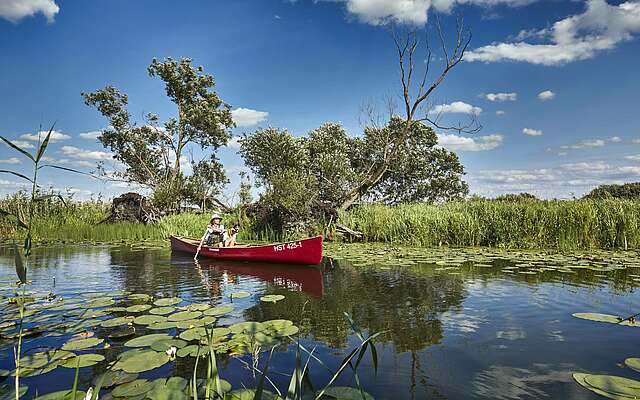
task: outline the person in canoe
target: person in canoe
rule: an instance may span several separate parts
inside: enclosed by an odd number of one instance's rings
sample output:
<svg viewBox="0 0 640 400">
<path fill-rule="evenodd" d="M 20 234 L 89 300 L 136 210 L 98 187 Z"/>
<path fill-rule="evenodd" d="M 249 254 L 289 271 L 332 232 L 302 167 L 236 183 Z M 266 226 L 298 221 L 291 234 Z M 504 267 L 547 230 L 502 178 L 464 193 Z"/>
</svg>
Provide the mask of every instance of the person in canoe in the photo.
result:
<svg viewBox="0 0 640 400">
<path fill-rule="evenodd" d="M 225 242 L 225 229 L 223 224 L 221 224 L 222 220 L 221 216 L 215 212 L 212 216 L 205 232 L 201 239 L 194 259 L 197 257 L 203 245 L 206 243 L 207 246 L 218 247 L 223 247 Z"/>
</svg>

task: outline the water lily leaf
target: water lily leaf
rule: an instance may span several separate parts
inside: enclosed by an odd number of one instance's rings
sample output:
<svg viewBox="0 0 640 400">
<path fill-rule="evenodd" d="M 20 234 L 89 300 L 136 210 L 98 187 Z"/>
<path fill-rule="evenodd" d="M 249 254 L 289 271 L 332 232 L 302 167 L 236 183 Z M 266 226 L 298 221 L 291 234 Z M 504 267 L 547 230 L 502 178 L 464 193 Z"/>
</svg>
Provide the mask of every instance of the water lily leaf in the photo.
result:
<svg viewBox="0 0 640 400">
<path fill-rule="evenodd" d="M 187 341 L 198 340 L 206 336 L 206 329 L 202 327 L 199 327 L 195 328 L 189 329 L 181 333 L 180 333 L 179 337 L 184 340 Z"/>
<path fill-rule="evenodd" d="M 165 352 L 172 347 L 176 347 L 177 349 L 181 349 L 187 345 L 187 342 L 179 339 L 170 339 L 166 340 L 162 340 L 156 341 L 150 345 L 152 350 L 160 352 Z"/>
<path fill-rule="evenodd" d="M 627 358 L 625 361 L 625 365 L 630 368 L 638 372 L 640 372 L 640 358 Z"/>
<path fill-rule="evenodd" d="M 173 337 L 167 334 L 150 334 L 135 338 L 125 342 L 124 346 L 129 347 L 144 347 L 151 346 L 155 341 L 172 339 Z"/>
<path fill-rule="evenodd" d="M 189 345 L 182 348 L 177 351 L 176 355 L 181 358 L 189 356 L 192 357 L 196 357 L 199 353 L 199 355 L 208 354 L 209 350 L 208 347 L 196 345 Z"/>
<path fill-rule="evenodd" d="M 14 400 L 18 397 L 21 397 L 28 392 L 28 386 L 21 385 L 18 392 L 18 396 L 16 396 L 14 384 L 6 384 L 1 386 L 0 387 L 0 400 Z"/>
<path fill-rule="evenodd" d="M 202 316 L 202 312 L 198 311 L 182 311 L 174 314 L 172 314 L 166 319 L 169 321 L 175 322 L 179 321 L 190 320 L 198 318 Z"/>
<path fill-rule="evenodd" d="M 111 313 L 126 312 L 126 307 L 115 306 L 113 307 L 108 307 L 101 311 L 103 311 L 107 313 Z"/>
<path fill-rule="evenodd" d="M 84 308 L 100 308 L 110 306 L 114 304 L 115 304 L 115 300 L 109 297 L 105 297 L 107 298 L 99 298 L 92 300 L 88 302 L 83 305 Z"/>
<path fill-rule="evenodd" d="M 96 385 L 103 375 L 101 386 L 107 388 L 113 386 L 122 384 L 134 381 L 138 377 L 138 373 L 130 373 L 120 370 L 109 370 L 102 375 L 98 376 L 93 379 L 93 384 Z"/>
<path fill-rule="evenodd" d="M 616 376 L 606 375 L 587 375 L 584 379 L 587 384 L 592 387 L 608 393 L 611 393 L 616 395 L 627 396 L 636 398 L 640 397 L 640 381 L 630 379 Z"/>
<path fill-rule="evenodd" d="M 111 393 L 113 397 L 132 397 L 139 396 L 145 394 L 150 391 L 153 387 L 152 383 L 144 379 L 136 379 L 136 380 L 126 383 L 120 385 L 114 388 Z"/>
<path fill-rule="evenodd" d="M 198 397 L 204 398 L 206 393 L 207 385 L 207 379 L 198 379 L 197 381 Z M 219 395 L 230 392 L 232 388 L 231 384 L 227 381 L 223 379 L 219 379 L 220 387 L 220 391 Z M 209 383 L 209 393 L 213 394 L 217 393 L 217 388 L 215 387 L 215 383 L 212 379 Z M 187 388 L 187 394 L 191 398 L 193 398 L 192 393 L 192 389 L 189 385 Z"/>
<path fill-rule="evenodd" d="M 253 400 L 255 397 L 256 391 L 252 389 L 240 389 L 229 393 L 229 400 Z M 262 391 L 262 400 L 282 400 L 282 398 L 269 391 Z"/>
<path fill-rule="evenodd" d="M 147 294 L 141 293 L 133 293 L 135 294 L 130 294 L 128 297 L 128 299 L 137 301 L 141 301 L 145 302 L 150 300 L 151 298 L 151 296 Z"/>
<path fill-rule="evenodd" d="M 120 339 L 132 336 L 136 333 L 136 331 L 135 327 L 131 326 L 127 326 L 127 327 L 122 328 L 115 331 L 109 334 L 108 337 L 112 339 Z"/>
<path fill-rule="evenodd" d="M 260 297 L 260 299 L 263 302 L 267 302 L 276 303 L 276 302 L 284 299 L 286 297 L 282 295 L 267 295 Z"/>
<path fill-rule="evenodd" d="M 365 392 L 363 398 L 363 393 L 358 389 L 350 387 L 329 387 L 324 391 L 324 395 L 338 400 L 374 400 L 373 396 Z"/>
<path fill-rule="evenodd" d="M 153 351 L 139 351 L 120 359 L 113 367 L 114 370 L 122 370 L 131 373 L 139 373 L 149 371 L 161 367 L 171 360 L 167 354 Z"/>
<path fill-rule="evenodd" d="M 237 323 L 228 327 L 232 333 L 248 333 L 250 334 L 262 331 L 266 329 L 265 325 L 259 322 L 254 322 L 249 321 L 245 322 Z"/>
<path fill-rule="evenodd" d="M 131 316 L 126 316 L 124 317 L 119 317 L 103 321 L 100 325 L 101 326 L 106 328 L 119 326 L 126 325 L 133 322 L 135 318 Z"/>
<path fill-rule="evenodd" d="M 196 327 L 201 327 L 212 324 L 216 321 L 216 317 L 210 316 L 206 316 L 199 319 L 188 320 L 175 322 L 178 329 L 190 329 Z"/>
<path fill-rule="evenodd" d="M 71 390 L 64 390 L 42 395 L 38 395 L 37 400 L 73 400 L 73 394 Z M 77 389 L 75 397 L 76 400 L 84 400 L 86 393 Z"/>
<path fill-rule="evenodd" d="M 214 307 L 204 311 L 204 315 L 211 316 L 219 316 L 230 313 L 234 310 L 234 306 L 230 305 L 223 305 L 215 307 Z"/>
<path fill-rule="evenodd" d="M 157 315 L 166 315 L 176 311 L 176 307 L 167 306 L 169 307 L 160 307 L 154 308 L 149 311 L 150 314 Z"/>
<path fill-rule="evenodd" d="M 245 291 L 237 291 L 239 292 L 234 292 L 229 294 L 229 297 L 233 299 L 235 298 L 237 299 L 246 298 L 250 296 L 250 293 Z"/>
<path fill-rule="evenodd" d="M 167 318 L 163 316 L 157 315 L 143 315 L 135 318 L 134 323 L 140 325 L 149 325 L 161 322 L 166 322 Z"/>
<path fill-rule="evenodd" d="M 162 330 L 176 328 L 177 324 L 176 322 L 172 322 L 166 321 L 164 322 L 160 322 L 152 324 L 147 326 L 148 329 L 157 330 Z"/>
<path fill-rule="evenodd" d="M 613 315 L 597 313 L 574 313 L 573 316 L 577 318 L 589 320 L 598 322 L 602 322 L 623 325 L 623 326 L 640 327 L 640 322 L 635 322 L 631 323 L 630 321 L 619 322 L 623 319 Z"/>
<path fill-rule="evenodd" d="M 185 400 L 189 398 L 185 391 L 189 382 L 181 377 L 172 377 L 168 379 L 162 378 L 153 381 L 153 389 L 147 393 L 146 398 L 153 400 Z"/>
<path fill-rule="evenodd" d="M 41 368 L 53 362 L 61 360 L 67 359 L 74 356 L 74 354 L 68 351 L 62 350 L 50 350 L 52 351 L 40 352 L 36 353 L 23 357 L 20 362 L 21 367 L 32 369 L 36 369 Z"/>
<path fill-rule="evenodd" d="M 591 386 L 586 382 L 585 378 L 591 374 L 579 373 L 573 373 L 573 377 L 576 382 L 585 388 L 595 393 L 608 398 L 615 400 L 628 400 L 632 398 L 628 396 L 622 396 L 607 392 Z"/>
<path fill-rule="evenodd" d="M 80 339 L 72 340 L 66 343 L 62 346 L 62 350 L 82 350 L 97 346 L 103 342 L 103 339 L 95 338 L 91 337 L 91 338 Z"/>
<path fill-rule="evenodd" d="M 178 297 L 174 297 L 170 298 L 162 298 L 155 301 L 154 300 L 154 305 L 159 307 L 170 306 L 180 303 L 182 299 Z"/>
<path fill-rule="evenodd" d="M 193 304 L 189 304 L 186 308 L 187 311 L 204 311 L 212 307 L 210 306 L 212 305 L 201 303 L 195 303 Z"/>
<path fill-rule="evenodd" d="M 80 354 L 82 355 L 77 355 L 66 360 L 59 365 L 63 367 L 74 369 L 78 366 L 81 368 L 84 367 L 92 366 L 101 362 L 105 360 L 104 356 L 97 354 Z"/>
<path fill-rule="evenodd" d="M 148 310 L 152 308 L 152 306 L 150 305 L 143 304 L 141 305 L 135 305 L 127 307 L 126 308 L 126 312 L 135 313 L 143 312 Z"/>
</svg>

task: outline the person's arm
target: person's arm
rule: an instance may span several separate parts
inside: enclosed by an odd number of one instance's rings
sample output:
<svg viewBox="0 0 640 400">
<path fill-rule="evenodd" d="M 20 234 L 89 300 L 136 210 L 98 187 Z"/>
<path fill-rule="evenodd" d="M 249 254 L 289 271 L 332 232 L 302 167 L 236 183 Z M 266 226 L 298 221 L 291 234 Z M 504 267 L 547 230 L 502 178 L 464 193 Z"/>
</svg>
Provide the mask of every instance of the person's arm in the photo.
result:
<svg viewBox="0 0 640 400">
<path fill-rule="evenodd" d="M 196 254 L 194 255 L 194 259 L 197 259 L 197 257 L 200 251 L 209 232 L 208 227 L 207 229 L 202 237 L 198 247 L 197 250 Z"/>
</svg>

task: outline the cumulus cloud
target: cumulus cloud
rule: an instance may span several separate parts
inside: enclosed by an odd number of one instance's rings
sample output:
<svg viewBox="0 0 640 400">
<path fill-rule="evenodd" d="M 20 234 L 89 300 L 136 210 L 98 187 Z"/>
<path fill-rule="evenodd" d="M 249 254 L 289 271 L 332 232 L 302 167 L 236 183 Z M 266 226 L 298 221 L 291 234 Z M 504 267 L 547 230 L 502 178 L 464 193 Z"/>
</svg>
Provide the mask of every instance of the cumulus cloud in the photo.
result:
<svg viewBox="0 0 640 400">
<path fill-rule="evenodd" d="M 83 160 L 104 161 L 113 159 L 113 155 L 107 152 L 97 151 L 83 149 L 72 146 L 64 146 L 59 150 L 62 154 L 70 158 Z"/>
<path fill-rule="evenodd" d="M 604 0 L 588 0 L 586 11 L 555 22 L 550 28 L 536 31 L 536 36 L 544 39 L 547 43 L 532 43 L 520 40 L 527 35 L 519 35 L 514 42 L 495 43 L 481 47 L 468 53 L 464 58 L 468 61 L 497 62 L 504 61 L 513 61 L 544 65 L 562 65 L 575 61 L 593 58 L 602 51 L 613 49 L 622 42 L 631 40 L 636 33 L 640 32 L 640 2 L 636 0 L 629 0 L 618 5 L 610 5 Z"/>
<path fill-rule="evenodd" d="M 11 140 L 12 143 L 22 149 L 32 149 L 36 147 L 31 143 L 27 141 L 19 140 Z M 9 147 L 4 141 L 1 143 L 5 143 L 6 146 Z"/>
<path fill-rule="evenodd" d="M 529 128 L 524 128 L 522 132 L 523 132 L 523 134 L 530 136 L 541 136 L 543 135 L 543 131 Z"/>
<path fill-rule="evenodd" d="M 640 144 L 640 138 L 636 139 L 634 139 L 633 138 L 632 143 L 636 144 Z"/>
<path fill-rule="evenodd" d="M 438 105 L 434 107 L 433 112 L 437 114 L 452 113 L 461 113 L 465 114 L 478 115 L 482 112 L 482 108 L 473 106 L 467 103 L 461 101 L 457 101 L 450 104 L 446 104 Z"/>
<path fill-rule="evenodd" d="M 0 17 L 1 17 L 15 23 L 23 18 L 33 16 L 39 13 L 43 14 L 47 19 L 48 22 L 53 22 L 55 15 L 59 12 L 59 8 L 54 0 L 2 0 L 0 3 Z"/>
<path fill-rule="evenodd" d="M 49 131 L 41 131 L 37 134 L 24 134 L 19 137 L 23 139 L 36 142 L 41 141 L 45 139 Z M 55 142 L 70 139 L 71 136 L 62 133 L 58 131 L 51 131 L 50 142 Z"/>
<path fill-rule="evenodd" d="M 79 135 L 80 138 L 85 139 L 89 139 L 94 140 L 98 138 L 102 133 L 102 131 L 91 131 L 87 132 L 81 133 Z"/>
<path fill-rule="evenodd" d="M 233 120 L 238 127 L 247 127 L 254 126 L 264 121 L 268 118 L 269 114 L 268 112 L 260 111 L 255 110 L 246 108 L 238 108 L 232 111 L 232 116 Z"/>
<path fill-rule="evenodd" d="M 21 162 L 21 160 L 16 157 L 10 157 L 12 158 L 4 159 L 0 159 L 0 164 L 20 164 Z"/>
<path fill-rule="evenodd" d="M 239 140 L 242 138 L 238 136 L 233 136 L 228 142 L 226 146 L 231 149 L 240 149 L 240 144 Z"/>
<path fill-rule="evenodd" d="M 574 149 L 595 148 L 602 147 L 606 145 L 606 141 L 603 139 L 586 139 L 570 145 L 563 145 L 559 147 L 564 150 L 569 149 Z"/>
<path fill-rule="evenodd" d="M 498 110 L 495 112 L 496 116 L 502 116 L 506 114 L 505 111 L 501 110 Z"/>
<path fill-rule="evenodd" d="M 545 90 L 545 91 L 540 92 L 537 96 L 539 100 L 544 101 L 552 100 L 556 95 L 553 91 L 549 90 Z"/>
<path fill-rule="evenodd" d="M 345 3 L 347 12 L 356 17 L 362 22 L 374 25 L 383 25 L 389 23 L 396 23 L 420 26 L 425 24 L 428 19 L 428 12 L 432 8 L 440 12 L 449 12 L 457 5 L 468 4 L 480 6 L 492 6 L 504 4 L 510 6 L 519 6 L 531 3 L 536 0 L 321 0 L 323 1 L 338 2 Z"/>
<path fill-rule="evenodd" d="M 618 143 L 622 142 L 622 138 L 621 138 L 618 136 L 614 136 L 607 139 L 612 143 Z"/>
<path fill-rule="evenodd" d="M 495 102 L 512 101 L 516 101 L 517 99 L 517 93 L 513 92 L 511 93 L 489 93 L 485 95 L 485 98 L 490 101 Z"/>
<path fill-rule="evenodd" d="M 493 150 L 501 145 L 503 141 L 503 136 L 498 134 L 474 137 L 467 137 L 454 134 L 445 134 L 437 134 L 438 138 L 438 144 L 446 149 L 454 151 L 468 151 L 472 152 Z"/>
<path fill-rule="evenodd" d="M 625 156 L 624 158 L 627 160 L 636 161 L 640 161 L 640 154 L 636 154 L 638 155 L 633 155 Z"/>
</svg>

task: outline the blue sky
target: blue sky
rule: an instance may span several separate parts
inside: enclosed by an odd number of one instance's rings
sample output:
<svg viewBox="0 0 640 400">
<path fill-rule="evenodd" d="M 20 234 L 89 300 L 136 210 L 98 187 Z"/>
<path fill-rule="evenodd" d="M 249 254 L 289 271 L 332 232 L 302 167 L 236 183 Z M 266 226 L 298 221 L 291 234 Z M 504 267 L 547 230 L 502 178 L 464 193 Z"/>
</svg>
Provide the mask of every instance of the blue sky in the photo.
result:
<svg viewBox="0 0 640 400">
<path fill-rule="evenodd" d="M 440 144 L 459 153 L 473 193 L 492 196 L 508 192 L 528 191 L 540 196 L 565 198 L 581 194 L 602 183 L 640 181 L 640 131 L 637 118 L 640 83 L 640 1 L 432 0 L 233 0 L 177 2 L 169 1 L 121 1 L 0 0 L 0 111 L 0 133 L 25 145 L 32 144 L 39 126 L 48 127 L 55 121 L 58 134 L 47 155 L 60 164 L 87 170 L 97 161 L 111 158 L 91 133 L 104 129 L 106 122 L 96 111 L 84 105 L 79 92 L 95 90 L 110 83 L 129 95 L 131 115 L 154 112 L 164 119 L 174 115 L 174 106 L 166 99 L 161 81 L 148 77 L 146 69 L 153 58 L 189 57 L 216 77 L 218 94 L 236 110 L 236 135 L 267 125 L 283 127 L 300 136 L 327 121 L 341 122 L 353 136 L 360 133 L 360 105 L 399 93 L 399 77 L 395 48 L 386 28 L 391 23 L 421 28 L 438 16 L 449 34 L 453 33 L 456 16 L 462 16 L 474 35 L 467 56 L 432 97 L 430 103 L 444 111 L 443 122 L 455 122 L 476 114 L 484 129 L 469 136 L 439 130 Z M 60 172 L 49 172 L 42 178 L 47 186 L 74 191 L 79 199 L 102 194 L 107 197 L 128 190 L 120 184 L 96 181 Z M 234 196 L 242 163 L 233 145 L 219 152 L 233 180 L 225 194 Z M 0 169 L 29 170 L 25 160 L 0 144 Z M 18 190 L 21 186 L 9 175 L 0 175 L 0 196 Z"/>
</svg>

